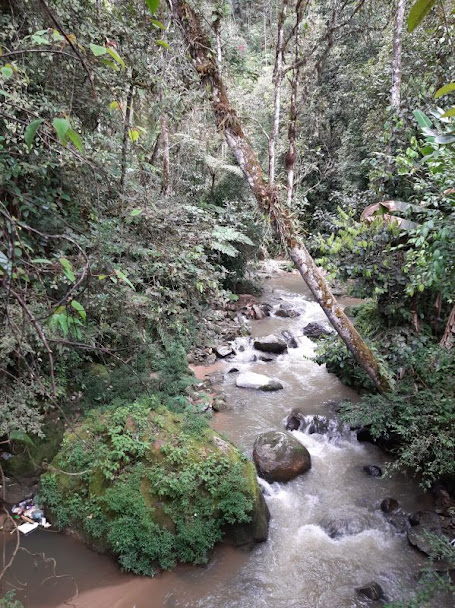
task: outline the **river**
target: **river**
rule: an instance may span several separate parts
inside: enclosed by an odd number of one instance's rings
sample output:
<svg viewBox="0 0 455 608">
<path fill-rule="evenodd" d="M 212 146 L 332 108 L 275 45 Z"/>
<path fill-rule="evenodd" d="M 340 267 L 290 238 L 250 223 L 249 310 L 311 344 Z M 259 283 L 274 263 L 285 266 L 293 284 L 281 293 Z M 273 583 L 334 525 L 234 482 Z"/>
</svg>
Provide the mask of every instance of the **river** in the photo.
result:
<svg viewBox="0 0 455 608">
<path fill-rule="evenodd" d="M 20 551 L 8 581 L 18 589 L 17 596 L 27 608 L 134 608 L 351 608 L 375 605 L 356 595 L 355 588 L 372 581 L 378 581 L 388 598 L 396 599 L 414 587 L 424 559 L 386 519 L 378 506 L 387 497 L 396 498 L 407 512 L 429 507 L 429 500 L 411 478 L 396 474 L 384 478 L 370 477 L 362 470 L 365 465 L 387 466 L 388 457 L 372 445 L 358 442 L 354 434 L 346 432 L 331 436 L 294 431 L 295 437 L 306 446 L 312 456 L 312 470 L 287 484 L 263 484 L 271 516 L 269 540 L 249 551 L 220 545 L 207 567 L 181 567 L 151 579 L 121 573 L 109 558 L 96 554 L 74 539 L 54 532 L 36 532 L 22 540 L 26 551 Z M 313 361 L 315 344 L 302 335 L 302 328 L 310 321 L 326 322 L 323 313 L 308 293 L 299 276 L 293 273 L 274 272 L 264 283 L 264 300 L 276 308 L 285 302 L 301 314 L 294 318 L 271 317 L 250 323 L 253 337 L 290 330 L 299 345 L 271 362 L 253 361 L 254 355 L 249 338 L 237 338 L 235 359 L 217 364 L 217 369 L 223 373 L 221 389 L 230 405 L 230 410 L 214 414 L 212 426 L 227 436 L 241 449 L 250 454 L 256 436 L 263 431 L 283 428 L 283 421 L 292 408 L 297 408 L 305 415 L 331 416 L 330 401 L 346 398 L 357 399 L 358 395 Z M 233 367 L 262 373 L 280 380 L 285 390 L 270 393 L 236 388 L 235 373 L 226 373 Z"/>
</svg>

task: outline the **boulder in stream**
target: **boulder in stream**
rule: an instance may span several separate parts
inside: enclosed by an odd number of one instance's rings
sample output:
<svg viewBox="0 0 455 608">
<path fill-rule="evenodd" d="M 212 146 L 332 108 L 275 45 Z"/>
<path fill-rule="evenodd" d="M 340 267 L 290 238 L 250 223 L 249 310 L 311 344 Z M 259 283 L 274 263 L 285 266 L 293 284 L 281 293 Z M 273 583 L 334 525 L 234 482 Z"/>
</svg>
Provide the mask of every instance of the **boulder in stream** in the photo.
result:
<svg viewBox="0 0 455 608">
<path fill-rule="evenodd" d="M 258 436 L 254 444 L 253 453 L 253 459 L 257 469 L 259 476 L 270 482 L 276 481 L 281 482 L 289 481 L 306 472 L 311 468 L 311 457 L 307 449 L 294 437 L 288 433 L 281 431 L 269 431 Z"/>
<path fill-rule="evenodd" d="M 409 518 L 411 525 L 407 535 L 409 543 L 416 548 L 427 555 L 430 555 L 432 551 L 431 544 L 431 536 L 442 537 L 442 530 L 440 518 L 436 513 L 429 511 L 413 513 Z"/>
<path fill-rule="evenodd" d="M 285 340 L 273 334 L 263 337 L 256 338 L 254 341 L 254 348 L 260 351 L 265 352 L 280 354 L 287 350 L 287 345 Z"/>
<path fill-rule="evenodd" d="M 232 354 L 233 352 L 232 348 L 228 345 L 227 344 L 223 344 L 216 346 L 215 349 L 214 349 L 219 358 L 224 358 Z"/>
<path fill-rule="evenodd" d="M 376 601 L 382 599 L 384 595 L 382 588 L 377 582 L 372 581 L 361 587 L 356 589 L 356 592 L 360 595 L 365 597 L 371 600 Z"/>
<path fill-rule="evenodd" d="M 246 388 L 265 391 L 276 391 L 284 388 L 283 386 L 278 380 L 270 378 L 265 375 L 252 372 L 243 372 L 236 378 L 236 386 L 242 388 Z"/>
<path fill-rule="evenodd" d="M 70 529 L 98 551 L 114 554 L 121 566 L 133 573 L 150 576 L 159 568 L 170 569 L 178 562 L 206 563 L 216 542 L 228 534 L 232 542 L 241 545 L 266 540 L 269 514 L 258 483 L 255 467 L 228 441 L 217 434 L 201 417 L 194 414 L 178 414 L 158 405 L 152 400 L 142 400 L 109 410 L 93 409 L 77 427 L 66 431 L 62 448 L 52 462 L 54 470 L 41 476 L 40 498 L 50 519 L 58 529 Z M 80 436 L 89 442 L 90 449 L 81 451 Z M 70 468 L 76 475 L 70 476 L 58 472 Z"/>
<path fill-rule="evenodd" d="M 317 340 L 321 338 L 332 334 L 332 332 L 321 324 L 316 322 L 312 322 L 308 324 L 303 328 L 303 334 L 307 337 L 313 340 Z"/>
<path fill-rule="evenodd" d="M 283 318 L 295 318 L 299 316 L 300 316 L 300 312 L 284 304 L 282 304 L 274 311 L 274 315 Z"/>
</svg>

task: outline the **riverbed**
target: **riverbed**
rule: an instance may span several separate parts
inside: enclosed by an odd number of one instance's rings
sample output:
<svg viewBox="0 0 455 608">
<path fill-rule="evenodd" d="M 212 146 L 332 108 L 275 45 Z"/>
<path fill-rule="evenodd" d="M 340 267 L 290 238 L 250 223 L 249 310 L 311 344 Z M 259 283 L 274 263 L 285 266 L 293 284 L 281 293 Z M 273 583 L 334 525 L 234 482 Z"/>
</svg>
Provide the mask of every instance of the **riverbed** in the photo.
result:
<svg viewBox="0 0 455 608">
<path fill-rule="evenodd" d="M 383 498 L 394 497 L 407 512 L 429 507 L 429 501 L 412 478 L 396 474 L 380 478 L 368 476 L 362 468 L 368 464 L 386 469 L 388 457 L 373 445 L 358 442 L 354 434 L 345 429 L 330 435 L 293 431 L 296 438 L 308 448 L 312 459 L 312 468 L 308 473 L 286 484 L 262 484 L 271 515 L 269 540 L 250 551 L 223 546 L 217 548 L 209 564 L 204 567 L 181 567 L 151 579 L 121 573 L 108 557 L 96 554 L 75 539 L 50 531 L 38 531 L 23 539 L 24 551 L 20 551 L 8 580 L 26 608 L 134 608 L 351 608 L 374 605 L 359 596 L 354 589 L 374 580 L 381 585 L 387 598 L 396 599 L 415 587 L 419 571 L 424 562 L 423 556 L 409 545 L 405 536 L 387 521 L 379 507 Z M 297 341 L 296 347 L 268 362 L 260 361 L 249 337 L 238 338 L 234 345 L 236 354 L 229 360 L 216 363 L 220 390 L 226 398 L 230 409 L 213 415 L 212 425 L 250 456 L 255 438 L 263 431 L 282 429 L 286 417 L 295 407 L 305 416 L 333 417 L 334 403 L 342 399 L 358 399 L 358 395 L 314 361 L 315 343 L 303 335 L 302 329 L 309 322 L 326 323 L 325 317 L 297 274 L 274 271 L 264 282 L 263 300 L 272 306 L 272 315 L 260 321 L 250 321 L 252 337 L 289 331 Z M 278 379 L 285 388 L 276 392 L 262 392 L 235 387 L 236 372 L 228 373 L 234 368 L 240 371 L 254 371 Z M 283 303 L 298 312 L 299 316 L 287 319 L 273 314 Z"/>
</svg>

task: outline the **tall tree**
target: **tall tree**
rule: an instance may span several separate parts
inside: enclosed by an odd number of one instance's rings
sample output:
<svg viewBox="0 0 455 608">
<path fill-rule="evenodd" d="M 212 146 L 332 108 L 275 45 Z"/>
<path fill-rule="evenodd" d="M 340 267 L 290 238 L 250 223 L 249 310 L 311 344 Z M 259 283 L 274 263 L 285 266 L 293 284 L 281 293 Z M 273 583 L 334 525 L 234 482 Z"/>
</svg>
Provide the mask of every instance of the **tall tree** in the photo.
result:
<svg viewBox="0 0 455 608">
<path fill-rule="evenodd" d="M 331 291 L 327 282 L 300 238 L 288 209 L 281 203 L 277 189 L 268 183 L 255 153 L 243 131 L 242 126 L 236 113 L 230 104 L 226 89 L 220 76 L 210 40 L 201 24 L 201 18 L 185 0 L 175 0 L 174 7 L 176 17 L 181 25 L 192 57 L 202 84 L 212 95 L 212 105 L 218 129 L 224 131 L 228 145 L 242 170 L 261 209 L 268 215 L 281 241 L 316 300 L 321 306 L 329 320 L 357 361 L 364 369 L 379 390 L 390 389 L 390 382 L 373 354 L 342 309 Z"/>
<path fill-rule="evenodd" d="M 391 96 L 391 105 L 397 112 L 400 110 L 401 100 L 402 63 L 402 41 L 404 17 L 406 6 L 406 0 L 398 0 L 397 10 L 395 16 L 393 43 L 392 79 Z"/>
</svg>

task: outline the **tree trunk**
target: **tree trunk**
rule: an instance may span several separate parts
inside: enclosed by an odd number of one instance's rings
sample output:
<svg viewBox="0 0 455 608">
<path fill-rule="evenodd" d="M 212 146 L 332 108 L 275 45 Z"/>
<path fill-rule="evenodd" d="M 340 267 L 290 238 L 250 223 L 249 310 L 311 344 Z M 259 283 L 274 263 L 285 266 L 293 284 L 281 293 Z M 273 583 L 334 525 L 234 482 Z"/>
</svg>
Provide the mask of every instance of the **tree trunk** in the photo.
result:
<svg viewBox="0 0 455 608">
<path fill-rule="evenodd" d="M 299 240 L 289 211 L 280 202 L 276 188 L 269 185 L 265 178 L 262 168 L 242 129 L 239 119 L 230 104 L 224 84 L 220 78 L 210 40 L 203 30 L 198 16 L 185 0 L 174 0 L 175 12 L 184 32 L 188 46 L 201 80 L 202 85 L 212 92 L 212 105 L 218 130 L 223 130 L 229 146 L 243 172 L 262 211 L 268 215 L 283 245 L 290 254 L 291 258 L 316 300 L 320 304 L 329 320 L 357 361 L 367 373 L 378 390 L 386 390 L 391 388 L 390 383 L 373 354 L 336 301 L 326 281 L 304 245 Z"/>
<path fill-rule="evenodd" d="M 300 43 L 301 27 L 303 12 L 303 4 L 302 0 L 297 0 L 295 11 L 296 12 L 294 32 L 295 39 L 294 58 L 295 67 L 291 83 L 290 112 L 288 128 L 288 142 L 289 146 L 286 158 L 287 180 L 287 206 L 291 209 L 294 193 L 294 185 L 296 156 L 296 139 L 297 119 L 298 115 L 297 108 L 297 100 L 298 86 L 300 71 L 300 66 L 298 62 L 300 55 Z"/>
<path fill-rule="evenodd" d="M 134 80 L 132 75 L 130 86 L 127 95 L 124 123 L 123 141 L 122 144 L 121 169 L 120 189 L 123 193 L 124 188 L 126 172 L 128 149 L 129 130 L 130 130 L 132 107 L 132 103 L 134 91 Z"/>
<path fill-rule="evenodd" d="M 169 196 L 170 192 L 169 173 L 169 136 L 168 132 L 167 119 L 164 113 L 160 117 L 161 131 L 162 151 L 163 155 L 162 170 L 162 179 L 161 192 L 165 197 Z"/>
<path fill-rule="evenodd" d="M 452 348 L 455 331 L 455 305 L 454 305 L 449 316 L 443 336 L 440 342 L 440 347 L 448 349 Z"/>
<path fill-rule="evenodd" d="M 404 17 L 406 5 L 406 0 L 398 0 L 397 11 L 395 17 L 393 44 L 392 78 L 391 97 L 391 105 L 398 113 L 401 105 L 401 91 L 402 69 L 402 40 Z"/>
<path fill-rule="evenodd" d="M 288 0 L 283 0 L 282 7 L 278 19 L 278 30 L 276 54 L 273 78 L 274 80 L 274 110 L 273 125 L 269 140 L 269 165 L 268 174 L 270 186 L 275 183 L 275 161 L 276 143 L 278 138 L 281 107 L 281 91 L 283 76 L 284 35 L 284 24 L 286 16 Z"/>
</svg>

